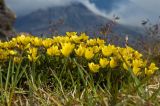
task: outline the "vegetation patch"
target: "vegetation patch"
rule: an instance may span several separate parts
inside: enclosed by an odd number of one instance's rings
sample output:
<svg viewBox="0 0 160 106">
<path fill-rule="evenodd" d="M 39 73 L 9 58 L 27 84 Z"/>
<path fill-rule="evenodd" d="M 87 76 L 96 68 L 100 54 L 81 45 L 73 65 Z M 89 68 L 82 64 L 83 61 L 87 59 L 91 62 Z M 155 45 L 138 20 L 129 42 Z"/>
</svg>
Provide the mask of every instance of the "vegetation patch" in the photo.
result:
<svg viewBox="0 0 160 106">
<path fill-rule="evenodd" d="M 143 55 L 129 46 L 123 47 L 119 47 L 108 43 L 104 40 L 99 38 L 90 38 L 84 33 L 77 34 L 77 32 L 66 32 L 66 35 L 62 36 L 55 36 L 52 38 L 43 38 L 32 36 L 33 35 L 22 34 L 8 41 L 4 42 L 0 42 L 0 63 L 1 61 L 0 70 L 0 103 L 4 105 L 6 104 L 10 106 L 13 105 L 63 105 L 110 105 L 135 105 L 160 104 L 159 97 L 159 89 L 160 91 L 159 83 L 157 79 L 153 81 L 156 83 L 152 86 L 158 86 L 152 89 L 150 83 L 156 77 L 159 69 L 154 62 L 149 62 L 143 58 Z"/>
</svg>

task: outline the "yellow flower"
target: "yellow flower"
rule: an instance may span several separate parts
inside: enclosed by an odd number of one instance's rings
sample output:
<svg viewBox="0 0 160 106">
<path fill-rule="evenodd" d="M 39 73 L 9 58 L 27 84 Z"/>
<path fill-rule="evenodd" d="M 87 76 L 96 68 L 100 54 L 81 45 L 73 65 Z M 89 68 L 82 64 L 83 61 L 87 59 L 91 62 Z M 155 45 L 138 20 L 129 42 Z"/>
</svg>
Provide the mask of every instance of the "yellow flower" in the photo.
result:
<svg viewBox="0 0 160 106">
<path fill-rule="evenodd" d="M 62 36 L 53 36 L 53 42 L 56 43 L 60 43 Z"/>
<path fill-rule="evenodd" d="M 138 58 L 137 59 L 142 57 L 142 53 L 141 55 L 138 51 L 135 51 L 134 54 L 134 58 Z"/>
<path fill-rule="evenodd" d="M 128 46 L 125 48 L 128 52 L 129 53 L 134 52 L 134 49 Z"/>
<path fill-rule="evenodd" d="M 132 57 L 133 53 L 128 50 L 129 49 L 123 48 L 118 50 L 120 51 L 121 55 L 122 54 L 124 59 L 127 60 L 132 59 Z M 121 60 L 123 60 L 122 57 Z"/>
<path fill-rule="evenodd" d="M 81 41 L 79 40 L 81 40 L 79 36 L 75 35 L 76 36 L 71 36 L 71 40 L 75 42 L 76 43 L 80 43 Z"/>
<path fill-rule="evenodd" d="M 93 46 L 94 53 L 98 53 L 100 50 L 99 46 Z"/>
<path fill-rule="evenodd" d="M 42 39 L 37 37 L 36 37 L 32 38 L 32 39 L 31 43 L 35 46 L 41 46 L 42 44 Z"/>
<path fill-rule="evenodd" d="M 99 46 L 103 46 L 105 43 L 105 41 L 101 39 L 97 38 L 96 41 L 97 39 L 97 43 Z"/>
<path fill-rule="evenodd" d="M 22 60 L 22 58 L 20 57 L 14 57 L 13 62 L 16 63 L 20 63 Z"/>
<path fill-rule="evenodd" d="M 34 48 L 29 48 L 29 49 L 28 53 L 31 54 L 37 55 L 38 48 L 32 47 Z"/>
<path fill-rule="evenodd" d="M 30 47 L 31 46 L 29 42 L 26 46 L 25 44 L 24 50 L 30 48 Z"/>
<path fill-rule="evenodd" d="M 2 46 L 4 48 L 9 48 L 9 43 L 8 42 L 4 42 Z"/>
<path fill-rule="evenodd" d="M 62 47 L 61 51 L 64 56 L 67 57 L 71 54 L 75 46 L 76 45 L 72 44 L 70 42 L 68 43 L 62 43 Z"/>
<path fill-rule="evenodd" d="M 156 71 L 145 68 L 145 74 L 149 76 L 150 75 L 151 75 Z"/>
<path fill-rule="evenodd" d="M 12 55 L 16 55 L 17 53 L 17 51 L 11 50 L 9 50 L 9 54 Z"/>
<path fill-rule="evenodd" d="M 59 51 L 58 46 L 53 46 L 47 49 L 47 54 L 51 56 L 57 55 L 56 56 L 60 55 L 60 49 Z"/>
<path fill-rule="evenodd" d="M 16 40 L 17 43 L 20 43 L 25 45 L 31 41 L 29 40 L 31 40 L 29 36 L 26 36 L 22 34 L 22 35 L 17 37 L 16 39 L 12 39 L 13 41 Z"/>
<path fill-rule="evenodd" d="M 126 70 L 130 69 L 128 68 L 131 67 L 131 63 L 129 61 L 125 61 L 128 63 L 123 62 L 123 68 Z"/>
<path fill-rule="evenodd" d="M 141 60 L 135 59 L 135 61 L 134 59 L 132 63 L 133 67 L 142 67 L 143 65 L 143 61 Z"/>
<path fill-rule="evenodd" d="M 110 63 L 110 67 L 113 68 L 117 67 L 118 65 L 118 64 L 115 58 L 111 57 Z"/>
<path fill-rule="evenodd" d="M 91 48 L 86 48 L 85 53 L 85 58 L 89 60 L 90 58 L 91 60 L 94 56 L 93 49 Z"/>
<path fill-rule="evenodd" d="M 102 54 L 105 56 L 111 56 L 112 54 L 112 53 L 116 52 L 116 47 L 113 45 L 110 45 L 102 47 Z"/>
<path fill-rule="evenodd" d="M 109 63 L 108 59 L 104 58 L 100 58 L 99 64 L 100 64 L 102 68 L 105 68 Z"/>
<path fill-rule="evenodd" d="M 83 55 L 85 51 L 85 46 L 84 48 L 81 44 L 78 49 L 75 49 L 75 53 L 79 56 L 83 56 Z"/>
<path fill-rule="evenodd" d="M 140 68 L 138 67 L 133 67 L 133 69 L 132 69 L 134 74 L 137 76 L 140 75 Z"/>
<path fill-rule="evenodd" d="M 84 33 L 81 33 L 80 37 L 83 41 L 87 41 L 89 37 Z"/>
<path fill-rule="evenodd" d="M 155 63 L 151 63 L 149 67 L 150 70 L 158 70 L 160 68 L 156 67 Z"/>
<path fill-rule="evenodd" d="M 66 32 L 66 35 L 69 37 L 77 35 L 77 32 Z"/>
<path fill-rule="evenodd" d="M 45 48 L 46 48 L 50 47 L 53 43 L 53 39 L 49 38 L 48 38 L 44 40 L 43 39 L 42 43 Z"/>
<path fill-rule="evenodd" d="M 15 47 L 16 43 L 14 42 L 9 41 L 8 43 L 7 41 L 7 45 L 8 47 L 7 46 L 8 49 L 11 48 Z"/>
<path fill-rule="evenodd" d="M 53 42 L 56 43 L 66 43 L 71 42 L 71 41 L 70 37 L 66 36 L 56 36 L 58 37 L 53 37 Z"/>
<path fill-rule="evenodd" d="M 0 60 L 4 60 L 8 58 L 8 51 L 1 49 L 0 50 Z"/>
<path fill-rule="evenodd" d="M 36 48 L 29 48 L 28 54 L 29 52 L 28 58 L 29 60 L 35 62 L 38 58 L 37 53 L 38 49 Z"/>
<path fill-rule="evenodd" d="M 145 68 L 145 74 L 148 75 L 152 75 L 155 71 L 159 69 L 160 68 L 156 67 L 155 63 L 151 63 L 149 67 L 149 69 Z"/>
<path fill-rule="evenodd" d="M 100 67 L 99 65 L 92 62 L 88 64 L 90 71 L 94 73 L 98 72 Z"/>
<path fill-rule="evenodd" d="M 97 42 L 96 39 L 90 39 L 88 40 L 87 41 L 87 45 L 92 46 L 96 45 Z"/>
</svg>

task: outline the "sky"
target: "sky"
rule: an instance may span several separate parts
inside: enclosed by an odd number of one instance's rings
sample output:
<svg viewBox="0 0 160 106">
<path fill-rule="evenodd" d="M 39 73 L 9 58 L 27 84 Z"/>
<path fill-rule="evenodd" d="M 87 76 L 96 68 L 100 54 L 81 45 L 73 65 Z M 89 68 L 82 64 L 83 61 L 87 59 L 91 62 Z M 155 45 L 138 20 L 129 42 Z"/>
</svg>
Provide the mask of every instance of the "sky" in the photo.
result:
<svg viewBox="0 0 160 106">
<path fill-rule="evenodd" d="M 115 15 L 120 17 L 120 21 L 119 22 L 124 24 L 133 25 L 139 26 L 142 20 L 147 19 L 149 19 L 155 23 L 160 15 L 159 9 L 160 11 L 160 0 L 6 0 L 6 2 L 7 6 L 11 8 L 17 15 L 18 16 L 24 15 L 29 13 L 38 9 L 45 9 L 52 6 L 64 6 L 69 5 L 74 2 L 79 2 L 83 4 L 89 9 L 93 12 L 97 14 L 111 19 Z M 109 12 L 107 11 L 109 8 L 110 6 L 110 10 Z M 106 9 L 104 3 L 106 3 Z"/>
</svg>

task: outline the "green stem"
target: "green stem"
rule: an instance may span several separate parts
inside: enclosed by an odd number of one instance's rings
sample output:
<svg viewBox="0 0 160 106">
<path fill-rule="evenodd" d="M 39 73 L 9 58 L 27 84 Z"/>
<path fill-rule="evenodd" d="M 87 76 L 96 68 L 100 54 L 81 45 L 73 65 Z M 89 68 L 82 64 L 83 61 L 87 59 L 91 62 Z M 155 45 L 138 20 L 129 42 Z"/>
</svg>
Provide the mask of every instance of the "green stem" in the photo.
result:
<svg viewBox="0 0 160 106">
<path fill-rule="evenodd" d="M 9 61 L 9 65 L 8 69 L 6 82 L 5 87 L 5 91 L 7 91 L 9 81 L 10 75 L 11 62 L 11 60 Z"/>
</svg>

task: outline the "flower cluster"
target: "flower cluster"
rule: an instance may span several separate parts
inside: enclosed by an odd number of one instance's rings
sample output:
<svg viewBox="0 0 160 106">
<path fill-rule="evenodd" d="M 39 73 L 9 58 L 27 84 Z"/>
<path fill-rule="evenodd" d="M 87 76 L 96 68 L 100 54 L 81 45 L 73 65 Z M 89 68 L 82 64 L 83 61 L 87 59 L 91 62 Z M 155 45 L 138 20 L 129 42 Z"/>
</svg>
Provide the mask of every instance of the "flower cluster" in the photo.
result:
<svg viewBox="0 0 160 106">
<path fill-rule="evenodd" d="M 77 32 L 68 32 L 67 31 L 66 36 L 58 36 L 51 38 L 42 38 L 29 35 L 22 34 L 14 38 L 13 38 L 9 41 L 4 42 L 0 42 L 0 61 L 2 62 L 6 61 L 11 58 L 13 59 L 16 64 L 24 59 L 28 59 L 31 62 L 36 62 L 42 54 L 52 57 L 57 57 L 55 56 L 66 58 L 70 57 L 74 58 L 78 57 L 79 58 L 84 58 L 87 62 L 87 64 L 86 64 L 91 72 L 96 73 L 102 70 L 109 69 L 120 68 L 127 71 L 127 70 L 131 69 L 136 76 L 137 74 L 137 76 L 142 74 L 151 75 L 158 69 L 154 63 L 148 64 L 147 61 L 143 60 L 142 58 L 142 54 L 132 48 L 128 46 L 124 48 L 122 47 L 117 47 L 114 45 L 108 44 L 103 40 L 98 38 L 94 38 L 90 39 L 89 38 L 85 33 L 80 33 L 82 34 L 78 35 Z"/>
</svg>

